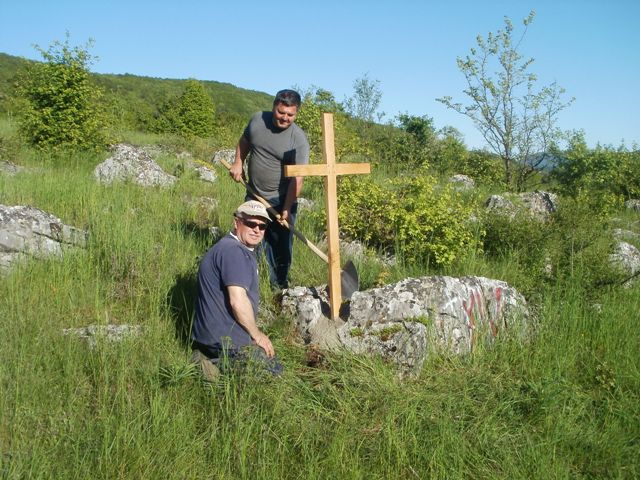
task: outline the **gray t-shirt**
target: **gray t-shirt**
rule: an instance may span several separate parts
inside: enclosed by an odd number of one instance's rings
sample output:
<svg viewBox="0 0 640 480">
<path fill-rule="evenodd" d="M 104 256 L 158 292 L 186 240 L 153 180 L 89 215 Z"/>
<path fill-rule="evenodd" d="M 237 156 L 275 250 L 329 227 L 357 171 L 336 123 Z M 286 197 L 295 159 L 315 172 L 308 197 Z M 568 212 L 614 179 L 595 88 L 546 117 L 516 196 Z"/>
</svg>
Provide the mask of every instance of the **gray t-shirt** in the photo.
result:
<svg viewBox="0 0 640 480">
<path fill-rule="evenodd" d="M 243 134 L 251 146 L 248 164 L 249 185 L 260 195 L 268 200 L 275 206 L 281 205 L 284 201 L 289 183 L 291 179 L 284 176 L 284 165 L 301 165 L 309 163 L 309 144 L 305 134 L 301 128 L 294 123 L 285 130 L 278 129 L 273 123 L 273 113 L 269 111 L 254 113 Z"/>
</svg>

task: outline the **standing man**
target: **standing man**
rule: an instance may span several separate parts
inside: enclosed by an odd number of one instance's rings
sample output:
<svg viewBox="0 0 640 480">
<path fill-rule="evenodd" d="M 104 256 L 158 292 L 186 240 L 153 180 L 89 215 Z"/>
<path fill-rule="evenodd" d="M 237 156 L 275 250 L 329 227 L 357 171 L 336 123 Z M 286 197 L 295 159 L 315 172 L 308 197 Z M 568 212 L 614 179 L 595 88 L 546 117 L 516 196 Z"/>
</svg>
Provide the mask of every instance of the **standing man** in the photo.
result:
<svg viewBox="0 0 640 480">
<path fill-rule="evenodd" d="M 288 178 L 284 176 L 284 166 L 308 164 L 310 147 L 305 134 L 300 127 L 294 123 L 301 103 L 301 96 L 294 90 L 282 90 L 277 93 L 273 103 L 272 111 L 258 112 L 252 116 L 237 145 L 235 161 L 230 170 L 230 174 L 237 182 L 241 182 L 244 172 L 244 161 L 248 161 L 249 186 L 272 205 L 279 212 L 281 220 L 286 220 L 289 224 L 294 225 L 297 211 L 297 199 L 303 184 L 303 177 Z M 274 223 L 265 235 L 264 244 L 265 253 L 269 267 L 271 285 L 275 288 L 287 288 L 289 271 L 292 259 L 293 232 L 279 223 Z M 246 199 L 253 198 L 248 191 Z"/>
<path fill-rule="evenodd" d="M 239 361 L 257 361 L 263 363 L 274 374 L 280 373 L 282 367 L 276 359 L 274 349 L 269 337 L 260 330 L 256 323 L 259 300 L 259 286 L 257 262 L 254 249 L 263 240 L 270 218 L 264 206 L 256 201 L 247 201 L 239 206 L 234 214 L 234 229 L 214 245 L 205 255 L 201 262 L 198 273 L 198 285 L 194 321 L 192 331 L 193 361 L 201 366 L 206 380 L 213 380 L 218 371 L 216 367 L 224 368 Z"/>
</svg>

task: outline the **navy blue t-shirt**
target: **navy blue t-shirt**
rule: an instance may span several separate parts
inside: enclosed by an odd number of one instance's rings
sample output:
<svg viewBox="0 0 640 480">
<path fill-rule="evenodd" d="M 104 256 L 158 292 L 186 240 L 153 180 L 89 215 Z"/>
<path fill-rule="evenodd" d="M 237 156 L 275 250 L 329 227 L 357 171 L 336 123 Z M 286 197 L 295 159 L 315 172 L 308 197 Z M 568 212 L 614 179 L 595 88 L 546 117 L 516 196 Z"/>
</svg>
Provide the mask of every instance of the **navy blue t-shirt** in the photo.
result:
<svg viewBox="0 0 640 480">
<path fill-rule="evenodd" d="M 232 235 L 228 234 L 219 241 L 205 255 L 198 270 L 198 294 L 195 307 L 195 316 L 192 331 L 192 340 L 205 347 L 211 355 L 218 354 L 230 339 L 232 349 L 236 349 L 252 343 L 252 339 L 245 329 L 233 318 L 227 286 L 240 286 L 246 290 L 256 316 L 258 312 L 259 290 L 257 264 L 255 253 L 244 245 Z"/>
</svg>

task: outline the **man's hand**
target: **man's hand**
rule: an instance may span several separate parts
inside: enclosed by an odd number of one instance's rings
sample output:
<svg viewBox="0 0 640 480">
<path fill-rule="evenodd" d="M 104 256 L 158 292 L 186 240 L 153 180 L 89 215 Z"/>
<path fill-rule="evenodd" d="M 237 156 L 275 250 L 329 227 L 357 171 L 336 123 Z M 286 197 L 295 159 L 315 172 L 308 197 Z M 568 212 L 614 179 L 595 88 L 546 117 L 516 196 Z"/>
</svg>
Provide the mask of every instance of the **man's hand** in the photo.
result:
<svg viewBox="0 0 640 480">
<path fill-rule="evenodd" d="M 242 135 L 236 147 L 235 158 L 234 162 L 229 170 L 230 175 L 236 182 L 240 182 L 244 180 L 244 174 L 243 163 L 247 156 L 250 150 L 251 146 L 248 140 Z"/>
<path fill-rule="evenodd" d="M 279 218 L 277 220 L 282 224 L 284 224 L 284 222 L 288 222 L 289 216 L 289 210 L 287 209 L 281 210 Z"/>
<path fill-rule="evenodd" d="M 240 163 L 234 162 L 229 170 L 230 176 L 237 182 L 241 182 L 243 179 L 244 172 L 242 163 Z"/>
<path fill-rule="evenodd" d="M 273 346 L 270 340 L 266 334 L 260 332 L 254 339 L 255 343 L 262 348 L 265 352 L 268 358 L 274 357 L 275 351 Z"/>
</svg>

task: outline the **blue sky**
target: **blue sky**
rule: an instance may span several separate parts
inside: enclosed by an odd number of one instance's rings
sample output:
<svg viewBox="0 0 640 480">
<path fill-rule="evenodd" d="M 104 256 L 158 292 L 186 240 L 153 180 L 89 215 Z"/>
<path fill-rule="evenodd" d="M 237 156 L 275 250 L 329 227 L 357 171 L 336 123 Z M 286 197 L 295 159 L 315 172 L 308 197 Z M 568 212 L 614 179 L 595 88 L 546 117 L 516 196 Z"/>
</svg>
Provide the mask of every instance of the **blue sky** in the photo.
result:
<svg viewBox="0 0 640 480">
<path fill-rule="evenodd" d="M 399 113 L 431 116 L 437 129 L 449 125 L 461 131 L 468 147 L 481 147 L 485 144 L 469 120 L 434 100 L 447 94 L 464 103 L 464 79 L 456 65 L 456 57 L 467 55 L 477 36 L 502 28 L 505 14 L 518 26 L 532 9 L 537 13 L 520 51 L 526 56 L 536 58 L 530 70 L 538 74 L 540 87 L 557 81 L 576 102 L 560 114 L 558 125 L 563 129 L 584 129 L 589 146 L 640 143 L 640 27 L 640 0 L 560 0 L 546 1 L 496 0 L 432 1 L 428 0 L 306 1 L 288 2 L 211 0 L 205 1 L 144 1 L 0 0 L 0 52 L 40 60 L 34 43 L 46 49 L 54 40 L 63 40 L 68 30 L 72 45 L 83 45 L 90 37 L 96 42 L 90 52 L 100 58 L 92 67 L 94 72 L 219 81 L 271 94 L 286 87 L 320 87 L 333 92 L 338 101 L 352 94 L 354 80 L 365 75 L 380 82 L 384 119 L 391 120 Z"/>
</svg>

